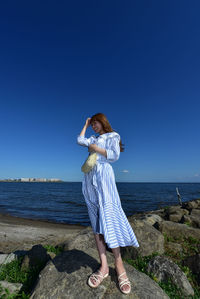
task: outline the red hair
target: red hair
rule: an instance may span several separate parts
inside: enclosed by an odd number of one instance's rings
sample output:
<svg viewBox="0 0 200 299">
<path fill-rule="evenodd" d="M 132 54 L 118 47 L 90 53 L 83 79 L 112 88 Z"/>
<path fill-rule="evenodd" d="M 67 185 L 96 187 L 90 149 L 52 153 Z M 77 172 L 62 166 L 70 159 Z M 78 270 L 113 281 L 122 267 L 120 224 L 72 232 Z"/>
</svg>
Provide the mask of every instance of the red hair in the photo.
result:
<svg viewBox="0 0 200 299">
<path fill-rule="evenodd" d="M 102 126 L 104 131 L 106 132 L 104 133 L 115 132 L 117 131 L 113 130 L 106 116 L 104 115 L 106 114 L 101 113 L 97 113 L 95 114 L 91 117 L 90 124 L 91 124 L 95 121 L 96 121 L 100 122 Z M 120 141 L 120 152 L 123 152 L 124 151 L 124 147 L 121 141 L 121 138 Z"/>
</svg>

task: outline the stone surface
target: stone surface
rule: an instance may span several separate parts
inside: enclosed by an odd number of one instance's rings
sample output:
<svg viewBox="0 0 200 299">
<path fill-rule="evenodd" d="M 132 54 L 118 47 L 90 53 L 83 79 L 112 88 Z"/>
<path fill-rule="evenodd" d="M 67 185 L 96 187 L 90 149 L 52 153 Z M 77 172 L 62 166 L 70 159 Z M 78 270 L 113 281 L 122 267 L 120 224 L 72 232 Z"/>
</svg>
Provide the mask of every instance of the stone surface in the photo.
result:
<svg viewBox="0 0 200 299">
<path fill-rule="evenodd" d="M 94 234 L 91 227 L 87 227 L 79 232 L 75 235 L 67 240 L 67 241 L 63 243 L 64 247 L 63 247 L 65 251 L 68 250 L 75 249 L 84 250 L 88 248 L 96 248 L 96 244 L 94 236 Z"/>
<path fill-rule="evenodd" d="M 27 253 L 23 258 L 21 266 L 21 269 L 23 269 L 36 266 L 36 265 L 43 264 L 43 265 L 48 262 L 47 261 L 51 259 L 50 255 L 48 254 L 46 249 L 41 245 L 34 245 Z"/>
<path fill-rule="evenodd" d="M 185 238 L 191 237 L 195 238 L 199 240 L 200 240 L 200 231 L 199 229 L 190 227 L 185 224 L 177 223 L 170 221 L 162 221 L 162 222 L 158 224 L 158 229 L 159 229 L 161 233 L 166 233 L 167 235 L 172 237 L 176 239 L 178 237 L 187 237 Z"/>
<path fill-rule="evenodd" d="M 161 222 L 162 220 L 162 219 L 159 215 L 153 214 L 149 214 L 145 215 L 142 217 L 140 219 L 146 222 L 147 222 L 147 224 L 153 225 L 157 222 Z"/>
<path fill-rule="evenodd" d="M 189 267 L 193 273 L 197 275 L 197 279 L 199 286 L 200 284 L 200 254 L 196 254 L 196 255 L 191 256 L 184 259 L 183 264 L 184 265 Z"/>
<path fill-rule="evenodd" d="M 188 215 L 184 215 L 181 221 L 181 222 L 185 223 L 185 222 L 189 223 L 192 227 L 196 228 L 200 228 L 200 216 Z"/>
<path fill-rule="evenodd" d="M 200 209 L 192 209 L 192 210 L 190 214 L 191 216 L 195 216 L 200 218 Z"/>
<path fill-rule="evenodd" d="M 183 208 L 190 210 L 194 208 L 194 209 L 198 207 L 199 206 L 199 202 L 197 201 L 187 201 L 189 202 L 184 202 L 182 205 Z"/>
<path fill-rule="evenodd" d="M 5 289 L 6 288 L 8 289 L 11 294 L 12 294 L 16 293 L 20 291 L 23 285 L 20 283 L 12 283 L 5 281 L 0 281 L 0 283 L 1 287 Z M 8 293 L 5 292 L 4 290 L 1 294 L 2 297 L 0 298 L 3 298 L 3 295 Z"/>
<path fill-rule="evenodd" d="M 96 288 L 92 288 L 88 286 L 87 281 L 89 277 L 96 269 L 100 267 L 99 259 L 97 249 L 89 248 L 84 251 L 74 249 L 66 251 L 47 263 L 46 267 L 41 272 L 38 281 L 31 295 L 30 299 L 68 299 L 66 298 L 73 299 L 82 298 L 86 299 L 97 298 L 123 298 L 127 295 L 123 295 L 118 286 L 117 278 L 113 263 L 109 264 L 109 276 Z M 128 264 L 124 263 L 124 266 L 131 284 L 131 294 L 128 295 L 128 298 L 155 299 L 162 299 L 169 298 L 156 282 L 144 274 L 138 271 Z M 109 251 L 106 256 L 112 255 Z M 111 261 L 114 258 L 110 256 L 109 260 Z"/>
<path fill-rule="evenodd" d="M 182 245 L 177 243 L 171 242 L 167 242 L 165 246 L 167 246 L 165 247 L 171 251 L 176 252 L 182 252 L 183 250 L 182 246 L 180 246 Z"/>
<path fill-rule="evenodd" d="M 178 265 L 171 261 L 168 257 L 162 256 L 156 256 L 151 259 L 148 264 L 147 271 L 152 273 L 157 277 L 159 282 L 160 281 L 167 282 L 169 278 L 171 279 L 172 283 L 173 283 L 179 288 L 182 290 L 183 295 L 187 296 L 192 295 L 194 295 L 194 291 L 185 274 L 178 266 Z"/>
<path fill-rule="evenodd" d="M 153 252 L 164 253 L 164 238 L 162 234 L 156 229 L 145 221 L 143 220 L 136 220 L 132 219 L 131 225 L 137 237 L 140 247 L 138 248 L 133 247 L 129 246 L 125 247 L 121 247 L 121 253 L 124 258 L 130 258 L 135 259 L 139 255 L 144 256 L 151 255 Z"/>
<path fill-rule="evenodd" d="M 0 265 L 3 264 L 7 264 L 11 262 L 17 258 L 15 254 L 13 253 L 9 253 L 11 254 L 0 254 Z"/>
</svg>

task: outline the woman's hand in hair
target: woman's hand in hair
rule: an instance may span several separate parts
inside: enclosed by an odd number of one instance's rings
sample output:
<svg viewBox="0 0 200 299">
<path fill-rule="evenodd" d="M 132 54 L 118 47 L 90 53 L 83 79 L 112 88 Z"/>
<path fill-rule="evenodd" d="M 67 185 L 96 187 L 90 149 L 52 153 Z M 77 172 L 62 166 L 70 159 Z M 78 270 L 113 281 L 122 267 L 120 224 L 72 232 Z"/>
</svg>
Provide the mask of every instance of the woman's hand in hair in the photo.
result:
<svg viewBox="0 0 200 299">
<path fill-rule="evenodd" d="M 90 122 L 91 118 L 87 118 L 86 122 L 85 123 L 86 129 L 90 126 Z"/>
</svg>

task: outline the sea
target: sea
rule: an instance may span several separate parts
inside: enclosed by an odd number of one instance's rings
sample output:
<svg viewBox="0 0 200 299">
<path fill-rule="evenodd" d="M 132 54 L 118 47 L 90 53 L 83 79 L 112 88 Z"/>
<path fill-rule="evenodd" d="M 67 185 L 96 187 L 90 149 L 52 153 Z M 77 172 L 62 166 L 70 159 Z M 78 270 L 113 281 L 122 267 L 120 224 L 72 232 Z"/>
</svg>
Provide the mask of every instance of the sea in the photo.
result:
<svg viewBox="0 0 200 299">
<path fill-rule="evenodd" d="M 77 224 L 85 226 L 91 225 L 90 224 L 87 207 L 82 192 L 82 182 L 0 182 L 0 213 L 23 218 L 34 219 L 56 223 Z M 127 216 L 140 212 L 156 210 L 166 206 L 179 204 L 176 189 L 177 187 L 181 197 L 182 202 L 200 198 L 200 183 L 134 183 L 116 182 L 117 187 L 121 201 L 122 207 Z"/>
</svg>

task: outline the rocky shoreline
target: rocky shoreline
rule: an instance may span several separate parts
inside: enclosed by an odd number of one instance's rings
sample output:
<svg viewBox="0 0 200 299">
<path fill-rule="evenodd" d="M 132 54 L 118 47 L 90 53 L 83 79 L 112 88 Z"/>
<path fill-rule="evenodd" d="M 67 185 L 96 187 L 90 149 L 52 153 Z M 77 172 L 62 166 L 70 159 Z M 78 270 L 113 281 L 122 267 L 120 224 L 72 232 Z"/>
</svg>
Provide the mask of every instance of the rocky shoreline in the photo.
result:
<svg viewBox="0 0 200 299">
<path fill-rule="evenodd" d="M 96 289 L 90 288 L 87 284 L 87 280 L 90 274 L 100 266 L 100 261 L 91 227 L 76 225 L 55 224 L 42 221 L 23 219 L 6 215 L 0 215 L 0 284 L 3 288 L 7 287 L 12 292 L 21 292 L 24 284 L 15 282 L 9 282 L 1 278 L 1 269 L 13 261 L 20 260 L 20 270 L 28 269 L 38 265 L 42 265 L 33 284 L 29 289 L 30 296 L 20 298 L 43 299 L 70 298 L 122 298 L 126 296 L 120 292 L 114 265 L 114 259 L 111 248 L 107 248 L 107 256 L 110 272 L 108 278 Z M 166 207 L 158 210 L 139 213 L 127 217 L 137 237 L 140 247 L 121 247 L 121 252 L 127 274 L 131 282 L 132 290 L 128 297 L 145 299 L 170 298 L 200 298 L 200 199 L 195 199 L 178 205 Z M 168 294 L 161 288 L 161 284 L 170 281 L 179 291 L 180 297 L 174 297 Z M 143 261 L 149 258 L 144 271 L 136 269 L 136 261 Z M 60 253 L 55 253 L 46 246 L 51 245 L 61 249 Z"/>
</svg>

